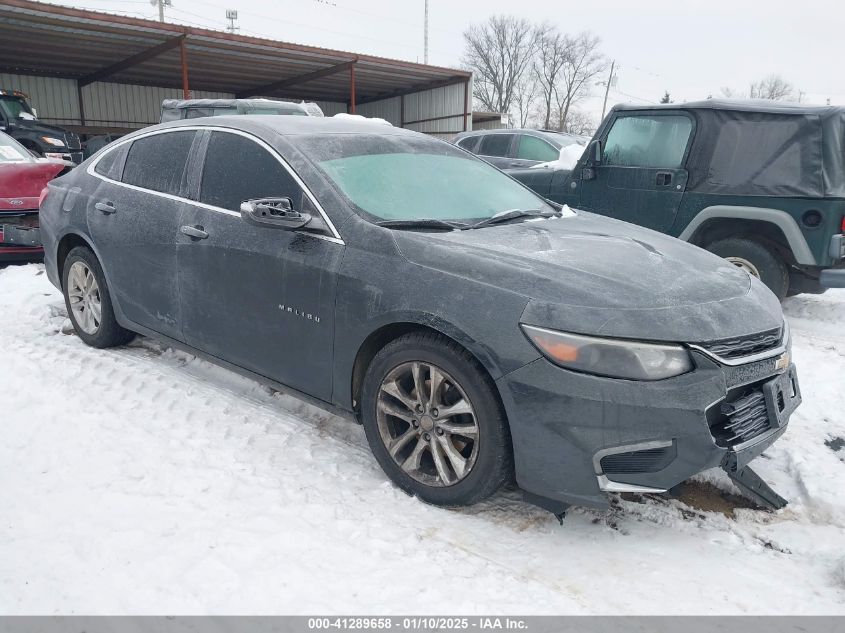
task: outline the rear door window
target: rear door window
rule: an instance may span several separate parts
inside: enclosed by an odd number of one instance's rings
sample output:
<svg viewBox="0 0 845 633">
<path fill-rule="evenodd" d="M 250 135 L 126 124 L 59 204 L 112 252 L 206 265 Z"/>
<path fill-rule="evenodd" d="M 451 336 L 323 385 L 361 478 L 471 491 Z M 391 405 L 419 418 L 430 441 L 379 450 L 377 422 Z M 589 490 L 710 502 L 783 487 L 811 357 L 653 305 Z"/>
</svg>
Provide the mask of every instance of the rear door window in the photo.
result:
<svg viewBox="0 0 845 633">
<path fill-rule="evenodd" d="M 479 149 L 477 153 L 482 156 L 501 157 L 506 157 L 510 156 L 510 149 L 514 136 L 513 134 L 491 134 L 483 136 Z"/>
<path fill-rule="evenodd" d="M 534 136 L 524 134 L 520 136 L 517 158 L 519 159 L 544 162 L 554 161 L 559 158 L 559 152 L 556 148 L 546 141 Z"/>
<path fill-rule="evenodd" d="M 294 209 L 301 210 L 303 192 L 293 177 L 272 154 L 253 140 L 237 134 L 222 132 L 212 132 L 206 153 L 202 176 L 199 199 L 202 203 L 233 211 L 239 211 L 242 202 L 262 198 L 290 198 Z"/>
<path fill-rule="evenodd" d="M 681 167 L 692 129 L 692 120 L 685 115 L 634 115 L 617 118 L 607 136 L 603 150 L 603 164 L 614 166 L 676 169 Z"/>
<path fill-rule="evenodd" d="M 195 131 L 178 131 L 158 134 L 138 139 L 132 142 L 125 164 L 122 182 L 147 189 L 173 195 L 181 195 L 183 179 L 190 150 L 195 135 Z"/>
</svg>

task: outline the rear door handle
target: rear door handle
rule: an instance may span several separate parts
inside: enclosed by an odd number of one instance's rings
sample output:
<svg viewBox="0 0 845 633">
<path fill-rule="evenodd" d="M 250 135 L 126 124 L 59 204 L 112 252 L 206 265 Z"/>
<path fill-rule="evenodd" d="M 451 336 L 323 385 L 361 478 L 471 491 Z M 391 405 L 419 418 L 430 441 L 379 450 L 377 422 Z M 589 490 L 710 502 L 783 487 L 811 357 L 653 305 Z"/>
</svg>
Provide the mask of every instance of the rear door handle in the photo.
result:
<svg viewBox="0 0 845 633">
<path fill-rule="evenodd" d="M 672 181 L 672 172 L 658 172 L 656 175 L 656 184 L 659 186 L 667 186 L 671 185 Z"/>
<path fill-rule="evenodd" d="M 103 201 L 95 203 L 95 208 L 101 212 L 106 215 L 115 213 L 116 209 L 112 202 L 106 201 Z"/>
<path fill-rule="evenodd" d="M 202 226 L 195 226 L 188 225 L 180 227 L 181 233 L 190 237 L 197 239 L 205 239 L 209 237 L 209 234 L 203 230 Z"/>
</svg>

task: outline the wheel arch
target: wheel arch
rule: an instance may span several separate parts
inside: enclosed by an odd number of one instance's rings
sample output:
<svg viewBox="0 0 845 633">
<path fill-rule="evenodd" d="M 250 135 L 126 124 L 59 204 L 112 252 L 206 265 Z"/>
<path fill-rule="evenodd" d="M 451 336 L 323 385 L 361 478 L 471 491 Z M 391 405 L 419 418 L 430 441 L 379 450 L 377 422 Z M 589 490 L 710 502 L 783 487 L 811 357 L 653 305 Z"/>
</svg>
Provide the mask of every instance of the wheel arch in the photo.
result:
<svg viewBox="0 0 845 633">
<path fill-rule="evenodd" d="M 56 255 L 56 265 L 59 281 L 63 290 L 64 282 L 64 267 L 67 257 L 72 249 L 79 246 L 87 247 L 96 255 L 102 267 L 102 260 L 97 253 L 90 240 L 78 233 L 74 232 L 69 232 L 60 239 L 57 246 Z"/>
<path fill-rule="evenodd" d="M 429 332 L 445 337 L 465 350 L 481 367 L 495 385 L 496 376 L 500 374 L 494 361 L 472 344 L 472 339 L 461 330 L 451 324 L 441 320 L 424 322 L 420 319 L 406 317 L 402 319 L 383 324 L 372 331 L 359 345 L 354 360 L 349 387 L 349 396 L 353 411 L 358 417 L 360 404 L 360 395 L 366 372 L 377 353 L 389 343 L 404 335 L 414 332 Z M 496 389 L 500 405 L 504 408 L 501 396 Z"/>
<path fill-rule="evenodd" d="M 732 237 L 762 237 L 768 242 L 777 247 L 788 261 L 801 265 L 816 265 L 816 261 L 795 219 L 787 213 L 781 210 L 765 208 L 723 205 L 716 205 L 702 209 L 678 237 L 700 247 L 717 240 Z"/>
</svg>

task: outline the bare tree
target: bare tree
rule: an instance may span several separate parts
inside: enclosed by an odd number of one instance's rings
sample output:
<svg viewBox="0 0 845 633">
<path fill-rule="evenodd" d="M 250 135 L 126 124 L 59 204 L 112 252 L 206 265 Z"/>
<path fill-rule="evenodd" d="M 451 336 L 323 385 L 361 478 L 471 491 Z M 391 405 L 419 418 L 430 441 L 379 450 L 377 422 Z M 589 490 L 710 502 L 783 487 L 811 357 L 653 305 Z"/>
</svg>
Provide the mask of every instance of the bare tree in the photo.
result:
<svg viewBox="0 0 845 633">
<path fill-rule="evenodd" d="M 552 105 L 560 83 L 562 70 L 572 57 L 572 46 L 573 40 L 560 33 L 556 27 L 544 23 L 538 30 L 536 38 L 537 49 L 532 67 L 532 73 L 535 78 L 543 100 L 544 118 L 544 125 L 547 129 L 551 127 Z"/>
<path fill-rule="evenodd" d="M 566 122 L 560 126 L 561 131 L 567 132 L 572 134 L 590 136 L 594 133 L 596 126 L 594 119 L 588 112 L 576 108 L 572 108 L 568 113 Z"/>
<path fill-rule="evenodd" d="M 596 36 L 585 32 L 573 37 L 565 36 L 569 41 L 568 49 L 569 53 L 560 73 L 560 80 L 557 85 L 556 96 L 560 125 L 565 127 L 567 120 L 568 114 L 573 104 L 589 93 L 589 88 L 595 77 L 605 69 L 605 59 L 598 49 L 601 40 Z"/>
<path fill-rule="evenodd" d="M 788 100 L 792 98 L 794 94 L 794 89 L 792 85 L 782 77 L 776 74 L 771 74 L 751 84 L 750 91 L 750 97 L 753 99 L 780 100 Z"/>
<path fill-rule="evenodd" d="M 515 109 L 518 121 L 518 127 L 523 128 L 528 127 L 529 120 L 532 119 L 536 110 L 539 92 L 538 83 L 533 73 L 529 72 L 525 72 L 522 77 L 517 83 L 514 93 L 512 109 Z"/>
<path fill-rule="evenodd" d="M 513 104 L 518 84 L 531 63 L 536 33 L 532 26 L 527 20 L 510 16 L 492 16 L 485 22 L 473 25 L 464 33 L 465 49 L 463 64 L 474 73 L 473 86 L 473 94 L 475 98 L 484 109 L 496 112 L 509 113 Z"/>
</svg>

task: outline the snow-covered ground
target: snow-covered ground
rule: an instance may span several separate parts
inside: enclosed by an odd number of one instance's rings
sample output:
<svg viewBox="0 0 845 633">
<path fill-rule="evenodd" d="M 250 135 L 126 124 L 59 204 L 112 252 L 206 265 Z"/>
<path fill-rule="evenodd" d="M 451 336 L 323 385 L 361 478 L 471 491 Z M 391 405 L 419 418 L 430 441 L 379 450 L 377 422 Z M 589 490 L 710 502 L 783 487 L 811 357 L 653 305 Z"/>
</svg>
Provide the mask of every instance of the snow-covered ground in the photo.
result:
<svg viewBox="0 0 845 633">
<path fill-rule="evenodd" d="M 687 486 L 681 499 L 617 499 L 609 514 L 574 509 L 561 527 L 551 515 L 521 502 L 512 490 L 479 507 L 453 512 L 426 506 L 394 489 L 370 456 L 362 429 L 190 356 L 141 339 L 127 348 L 100 351 L 86 347 L 68 328 L 62 299 L 37 265 L 0 269 L 0 614 L 301 613 L 469 614 L 478 613 L 736 613 L 845 614 L 845 293 L 787 300 L 804 402 L 781 441 L 755 462 L 756 468 L 791 504 L 774 515 L 725 503 L 716 490 L 731 485 L 718 471 Z"/>
</svg>

